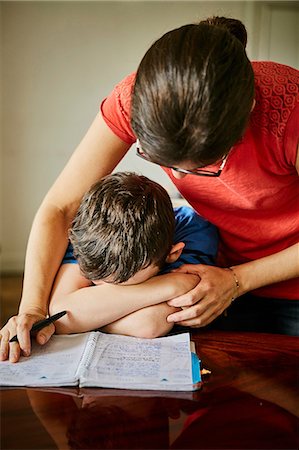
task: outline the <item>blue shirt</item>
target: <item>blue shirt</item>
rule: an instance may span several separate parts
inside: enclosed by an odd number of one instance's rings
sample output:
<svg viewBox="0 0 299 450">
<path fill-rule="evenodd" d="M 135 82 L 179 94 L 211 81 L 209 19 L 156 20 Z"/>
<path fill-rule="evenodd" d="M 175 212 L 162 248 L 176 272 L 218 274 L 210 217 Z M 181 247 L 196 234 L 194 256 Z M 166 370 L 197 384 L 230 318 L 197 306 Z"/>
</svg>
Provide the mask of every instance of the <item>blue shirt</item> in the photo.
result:
<svg viewBox="0 0 299 450">
<path fill-rule="evenodd" d="M 182 207 L 174 208 L 175 222 L 175 227 L 174 244 L 180 242 L 184 242 L 185 246 L 178 260 L 170 264 L 166 263 L 160 273 L 167 273 L 174 269 L 179 267 L 183 264 L 200 264 L 215 265 L 215 261 L 218 248 L 218 232 L 216 227 L 196 213 L 191 207 L 184 206 Z M 73 264 L 77 263 L 77 261 L 73 254 L 73 248 L 70 242 L 63 259 L 62 264 L 72 263 Z"/>
</svg>

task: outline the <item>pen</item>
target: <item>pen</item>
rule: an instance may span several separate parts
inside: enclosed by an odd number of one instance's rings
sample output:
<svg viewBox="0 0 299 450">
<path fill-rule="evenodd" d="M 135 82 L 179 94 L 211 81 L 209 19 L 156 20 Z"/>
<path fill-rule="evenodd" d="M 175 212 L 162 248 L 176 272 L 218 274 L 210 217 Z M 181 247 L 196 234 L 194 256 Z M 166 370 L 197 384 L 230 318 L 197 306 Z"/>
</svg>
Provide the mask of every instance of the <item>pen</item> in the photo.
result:
<svg viewBox="0 0 299 450">
<path fill-rule="evenodd" d="M 31 332 L 38 331 L 45 327 L 64 316 L 66 313 L 67 315 L 67 311 L 63 311 L 49 317 L 45 319 L 35 323 L 31 329 Z M 8 341 L 11 342 L 18 342 L 17 334 Z"/>
</svg>

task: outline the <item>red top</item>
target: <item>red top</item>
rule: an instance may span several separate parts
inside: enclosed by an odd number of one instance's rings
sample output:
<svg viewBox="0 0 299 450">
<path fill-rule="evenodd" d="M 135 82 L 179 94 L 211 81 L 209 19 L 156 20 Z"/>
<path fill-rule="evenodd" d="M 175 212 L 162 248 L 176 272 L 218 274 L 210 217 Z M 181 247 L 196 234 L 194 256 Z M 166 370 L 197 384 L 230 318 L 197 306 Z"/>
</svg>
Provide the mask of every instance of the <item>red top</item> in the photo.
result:
<svg viewBox="0 0 299 450">
<path fill-rule="evenodd" d="M 255 75 L 255 93 L 256 105 L 251 115 L 250 123 L 242 141 L 231 150 L 222 173 L 219 178 L 211 178 L 189 175 L 182 179 L 175 179 L 169 169 L 164 169 L 183 196 L 193 206 L 196 211 L 218 227 L 221 239 L 219 264 L 223 266 L 235 265 L 275 253 L 298 242 L 299 228 L 299 179 L 295 166 L 299 136 L 299 72 L 293 68 L 272 62 L 252 62 Z M 133 144 L 137 140 L 130 126 L 130 116 L 131 94 L 135 78 L 135 72 L 119 83 L 101 105 L 102 114 L 107 124 L 116 135 L 129 144 Z M 299 278 L 258 289 L 254 292 L 258 295 L 277 298 L 299 299 Z"/>
</svg>

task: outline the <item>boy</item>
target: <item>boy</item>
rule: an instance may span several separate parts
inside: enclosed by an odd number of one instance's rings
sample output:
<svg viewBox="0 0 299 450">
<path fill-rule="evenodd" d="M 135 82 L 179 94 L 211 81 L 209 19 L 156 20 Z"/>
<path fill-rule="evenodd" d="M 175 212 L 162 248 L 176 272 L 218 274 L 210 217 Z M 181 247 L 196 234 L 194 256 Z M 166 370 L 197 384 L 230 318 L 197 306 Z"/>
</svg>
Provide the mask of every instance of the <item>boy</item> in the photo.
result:
<svg viewBox="0 0 299 450">
<path fill-rule="evenodd" d="M 70 243 L 55 281 L 49 308 L 51 314 L 66 308 L 68 314 L 55 323 L 56 333 L 70 333 L 86 331 L 99 328 L 107 332 L 151 338 L 165 334 L 171 330 L 173 324 L 167 322 L 167 316 L 179 309 L 168 306 L 167 301 L 192 289 L 198 282 L 198 276 L 168 272 L 185 263 L 197 263 L 213 264 L 217 251 L 217 231 L 215 227 L 200 217 L 189 206 L 173 209 L 170 198 L 164 188 L 145 177 L 130 173 L 116 173 L 105 177 L 90 189 L 83 198 L 69 233 Z"/>
</svg>

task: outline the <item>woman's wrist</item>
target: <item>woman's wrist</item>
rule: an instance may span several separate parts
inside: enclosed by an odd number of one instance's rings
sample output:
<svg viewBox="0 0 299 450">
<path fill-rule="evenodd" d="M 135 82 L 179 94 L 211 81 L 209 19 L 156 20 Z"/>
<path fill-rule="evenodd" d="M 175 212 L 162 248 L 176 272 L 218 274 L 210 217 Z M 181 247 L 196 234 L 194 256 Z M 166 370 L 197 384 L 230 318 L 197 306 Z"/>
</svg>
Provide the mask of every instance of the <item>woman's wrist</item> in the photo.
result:
<svg viewBox="0 0 299 450">
<path fill-rule="evenodd" d="M 274 254 L 245 263 L 240 265 L 232 266 L 231 267 L 235 273 L 239 283 L 239 296 L 259 288 L 283 281 L 298 277 L 299 273 L 298 257 L 299 247 L 298 243 L 294 245 Z"/>
<path fill-rule="evenodd" d="M 30 304 L 22 304 L 22 301 L 19 308 L 19 314 L 23 314 L 38 315 L 46 317 L 48 313 L 48 309 L 46 308 L 44 308 L 38 305 Z"/>
<path fill-rule="evenodd" d="M 229 267 L 224 270 L 226 270 L 230 272 L 232 276 L 233 292 L 232 299 L 231 297 L 231 302 L 233 302 L 240 294 L 240 284 L 239 279 L 234 269 L 234 267 Z"/>
<path fill-rule="evenodd" d="M 226 270 L 230 270 L 232 275 L 234 286 L 235 292 L 237 292 L 237 297 L 239 297 L 252 290 L 253 290 L 259 286 L 255 286 L 253 277 L 254 273 L 254 267 L 250 268 L 250 263 L 244 263 L 246 264 L 231 266 Z M 233 297 L 232 301 L 235 299 Z"/>
</svg>

